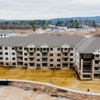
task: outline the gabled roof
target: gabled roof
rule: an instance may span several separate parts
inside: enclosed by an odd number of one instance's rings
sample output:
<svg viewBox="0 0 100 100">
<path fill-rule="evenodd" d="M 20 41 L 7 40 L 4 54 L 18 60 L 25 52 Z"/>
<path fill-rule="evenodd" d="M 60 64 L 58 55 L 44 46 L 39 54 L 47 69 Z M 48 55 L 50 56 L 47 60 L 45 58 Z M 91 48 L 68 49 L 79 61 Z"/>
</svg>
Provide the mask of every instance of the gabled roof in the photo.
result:
<svg viewBox="0 0 100 100">
<path fill-rule="evenodd" d="M 67 37 L 57 36 L 51 36 L 47 34 L 33 34 L 35 35 L 30 35 L 25 37 L 21 37 L 15 36 L 17 37 L 11 37 L 4 39 L 0 39 L 0 45 L 15 46 L 22 46 L 26 47 L 31 44 L 34 44 L 34 46 L 39 47 L 40 47 L 44 44 L 48 45 L 50 47 L 61 47 L 65 44 L 68 44 L 70 46 L 75 46 L 79 43 L 85 39 L 85 37 L 81 36 L 83 37 L 79 36 L 71 36 Z"/>
<path fill-rule="evenodd" d="M 70 46 L 75 46 L 79 43 L 85 39 L 87 39 L 83 36 L 68 36 L 66 37 L 62 37 L 61 39 Z"/>
<path fill-rule="evenodd" d="M 100 37 L 96 38 L 94 38 L 94 39 L 90 44 L 83 52 L 87 53 L 85 52 L 89 53 L 87 52 L 92 53 L 93 53 L 97 50 L 100 49 Z"/>
</svg>

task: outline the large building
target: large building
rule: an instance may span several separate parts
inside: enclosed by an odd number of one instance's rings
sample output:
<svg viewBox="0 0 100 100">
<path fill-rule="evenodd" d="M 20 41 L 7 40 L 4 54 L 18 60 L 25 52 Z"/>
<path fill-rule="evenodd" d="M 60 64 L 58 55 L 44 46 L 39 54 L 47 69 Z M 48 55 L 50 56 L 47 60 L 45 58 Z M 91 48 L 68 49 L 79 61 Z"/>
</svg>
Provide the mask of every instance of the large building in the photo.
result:
<svg viewBox="0 0 100 100">
<path fill-rule="evenodd" d="M 87 38 L 83 36 L 70 36 L 66 37 L 58 36 L 52 36 L 45 34 L 39 35 L 41 34 L 34 34 L 36 35 L 31 35 L 24 37 L 10 37 L 5 39 L 0 39 L 0 66 L 11 66 L 15 67 L 20 66 L 29 68 L 33 67 L 31 68 L 74 68 L 77 72 L 81 80 L 82 79 L 89 79 L 100 78 L 100 38 L 95 38 L 93 37 Z"/>
<path fill-rule="evenodd" d="M 10 32 L 12 31 L 6 30 L 0 30 L 0 38 L 7 38 L 11 36 L 12 36 L 14 35 Z"/>
</svg>

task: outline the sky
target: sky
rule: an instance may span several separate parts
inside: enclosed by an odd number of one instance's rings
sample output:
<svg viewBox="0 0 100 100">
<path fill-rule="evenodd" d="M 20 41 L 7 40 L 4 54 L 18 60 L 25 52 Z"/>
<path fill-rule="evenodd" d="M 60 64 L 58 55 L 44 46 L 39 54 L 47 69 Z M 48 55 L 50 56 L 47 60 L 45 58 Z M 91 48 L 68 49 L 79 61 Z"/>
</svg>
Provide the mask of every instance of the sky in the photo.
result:
<svg viewBox="0 0 100 100">
<path fill-rule="evenodd" d="M 26 20 L 42 19 L 46 19 L 61 18 L 78 17 L 82 17 L 95 16 L 100 16 L 100 0 L 0 0 L 0 19 L 15 20 L 13 19 L 23 20 L 21 19 Z"/>
</svg>

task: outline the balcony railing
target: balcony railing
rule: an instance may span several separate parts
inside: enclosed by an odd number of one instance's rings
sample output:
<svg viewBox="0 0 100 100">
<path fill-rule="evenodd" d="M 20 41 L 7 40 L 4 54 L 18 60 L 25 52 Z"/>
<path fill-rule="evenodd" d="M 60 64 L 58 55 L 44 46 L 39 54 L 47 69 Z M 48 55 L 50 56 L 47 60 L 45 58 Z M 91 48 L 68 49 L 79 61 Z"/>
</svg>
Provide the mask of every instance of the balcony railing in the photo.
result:
<svg viewBox="0 0 100 100">
<path fill-rule="evenodd" d="M 93 59 L 97 60 L 100 60 L 100 57 L 96 57 Z"/>
<path fill-rule="evenodd" d="M 29 58 L 34 58 L 34 55 L 29 55 Z"/>
<path fill-rule="evenodd" d="M 68 63 L 68 61 L 63 60 L 62 62 L 64 63 Z"/>
<path fill-rule="evenodd" d="M 91 70 L 83 70 L 83 73 L 91 73 Z"/>
<path fill-rule="evenodd" d="M 42 58 L 47 58 L 49 56 L 47 55 L 42 55 Z"/>
<path fill-rule="evenodd" d="M 34 63 L 34 60 L 29 60 L 29 63 Z"/>
<path fill-rule="evenodd" d="M 42 52 L 48 52 L 48 50 L 42 50 Z"/>
<path fill-rule="evenodd" d="M 17 51 L 21 51 L 23 50 L 18 48 Z"/>
<path fill-rule="evenodd" d="M 94 70 L 95 75 L 96 74 L 100 74 L 100 70 Z"/>
<path fill-rule="evenodd" d="M 44 61 L 41 62 L 43 63 L 48 63 L 48 60 Z"/>
<path fill-rule="evenodd" d="M 94 67 L 100 67 L 100 64 L 94 64 Z"/>
<path fill-rule="evenodd" d="M 18 62 L 23 62 L 23 60 L 22 59 L 18 59 Z"/>
<path fill-rule="evenodd" d="M 19 57 L 24 55 L 20 54 L 17 54 L 18 57 L 19 55 Z"/>
<path fill-rule="evenodd" d="M 65 58 L 68 58 L 68 55 L 64 55 L 61 57 Z"/>
</svg>

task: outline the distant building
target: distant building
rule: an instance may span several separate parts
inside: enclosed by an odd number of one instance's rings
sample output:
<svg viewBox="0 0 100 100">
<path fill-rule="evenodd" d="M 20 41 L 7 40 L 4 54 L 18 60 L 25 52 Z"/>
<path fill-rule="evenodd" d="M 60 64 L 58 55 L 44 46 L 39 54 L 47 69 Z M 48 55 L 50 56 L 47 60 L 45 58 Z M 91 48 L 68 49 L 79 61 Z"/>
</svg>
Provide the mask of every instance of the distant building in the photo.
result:
<svg viewBox="0 0 100 100">
<path fill-rule="evenodd" d="M 59 26 L 52 25 L 46 26 L 46 29 L 49 30 L 55 30 L 56 29 L 57 31 L 58 27 Z"/>
<path fill-rule="evenodd" d="M 0 38 L 7 38 L 13 35 L 9 30 L 0 30 Z"/>
</svg>

